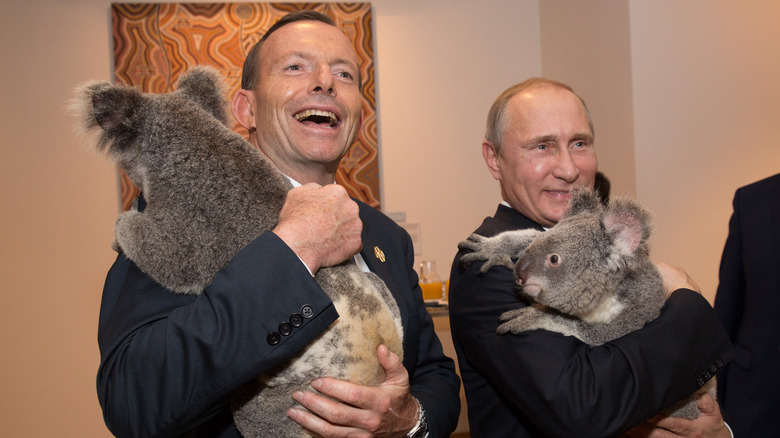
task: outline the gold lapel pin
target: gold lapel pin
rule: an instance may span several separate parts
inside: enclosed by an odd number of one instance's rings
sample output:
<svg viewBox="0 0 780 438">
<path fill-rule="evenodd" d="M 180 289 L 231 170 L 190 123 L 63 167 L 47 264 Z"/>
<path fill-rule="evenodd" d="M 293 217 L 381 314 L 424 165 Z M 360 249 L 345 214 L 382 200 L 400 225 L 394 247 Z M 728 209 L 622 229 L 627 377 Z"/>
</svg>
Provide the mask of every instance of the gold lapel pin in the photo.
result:
<svg viewBox="0 0 780 438">
<path fill-rule="evenodd" d="M 386 260 L 385 256 L 383 252 L 378 246 L 374 246 L 374 254 L 378 260 L 380 260 L 383 264 Z"/>
</svg>

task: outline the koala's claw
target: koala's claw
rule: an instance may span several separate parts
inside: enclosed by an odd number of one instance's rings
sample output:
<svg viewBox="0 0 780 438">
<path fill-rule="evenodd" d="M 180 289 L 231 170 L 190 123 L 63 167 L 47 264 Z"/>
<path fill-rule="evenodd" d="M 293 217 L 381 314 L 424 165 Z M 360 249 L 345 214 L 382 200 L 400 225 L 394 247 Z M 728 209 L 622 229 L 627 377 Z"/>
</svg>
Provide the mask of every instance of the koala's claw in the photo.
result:
<svg viewBox="0 0 780 438">
<path fill-rule="evenodd" d="M 481 249 L 481 244 L 489 238 L 474 233 L 469 236 L 466 240 L 462 241 L 458 244 L 458 248 L 462 250 L 466 250 L 477 251 Z"/>
<path fill-rule="evenodd" d="M 516 309 L 505 312 L 501 314 L 499 318 L 501 322 L 506 322 L 515 318 L 522 315 L 525 311 L 526 308 L 518 308 L 520 309 Z"/>
<path fill-rule="evenodd" d="M 522 332 L 538 328 L 540 328 L 535 324 L 538 319 L 539 312 L 536 308 L 530 306 L 508 311 L 501 314 L 499 319 L 502 323 L 497 329 L 497 334 L 508 334 L 506 333 L 518 334 Z"/>
<path fill-rule="evenodd" d="M 522 319 L 511 319 L 501 324 L 497 329 L 497 334 L 508 334 L 506 333 L 518 334 L 525 331 L 525 326 L 522 322 Z"/>
<path fill-rule="evenodd" d="M 459 243 L 458 248 L 462 250 L 468 250 L 472 251 L 461 256 L 460 261 L 461 267 L 479 261 L 485 261 L 479 270 L 479 274 L 483 274 L 491 268 L 495 266 L 503 266 L 510 270 L 514 269 L 514 263 L 509 255 L 502 246 L 497 243 L 495 238 L 489 238 L 476 234 L 471 234 L 468 239 Z"/>
</svg>

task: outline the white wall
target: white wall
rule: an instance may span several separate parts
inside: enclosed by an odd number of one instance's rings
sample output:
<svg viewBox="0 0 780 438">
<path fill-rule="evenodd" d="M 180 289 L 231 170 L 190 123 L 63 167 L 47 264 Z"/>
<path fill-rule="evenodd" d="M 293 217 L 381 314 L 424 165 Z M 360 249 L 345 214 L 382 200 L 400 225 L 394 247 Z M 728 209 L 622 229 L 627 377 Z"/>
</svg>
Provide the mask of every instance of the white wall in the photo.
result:
<svg viewBox="0 0 780 438">
<path fill-rule="evenodd" d="M 595 128 L 595 142 L 600 170 L 610 179 L 613 195 L 635 195 L 634 141 L 631 69 L 631 51 L 628 2 L 609 0 L 593 0 L 585 2 L 573 2 L 569 0 L 547 0 L 540 3 L 542 55 L 542 75 L 569 84 L 586 102 L 591 113 Z"/>
<path fill-rule="evenodd" d="M 656 258 L 685 267 L 702 288 L 704 295 L 712 300 L 717 286 L 717 270 L 726 235 L 734 192 L 739 186 L 780 172 L 780 149 L 776 140 L 780 134 L 780 33 L 775 26 L 780 19 L 780 3 L 768 1 L 733 2 L 726 0 L 705 0 L 689 1 L 630 1 L 634 112 L 636 139 L 637 195 L 655 211 L 657 224 L 653 246 Z"/>
<path fill-rule="evenodd" d="M 96 340 L 98 310 L 103 280 L 114 256 L 109 246 L 117 207 L 116 183 L 113 170 L 103 161 L 85 152 L 71 131 L 75 121 L 64 112 L 74 84 L 91 78 L 109 79 L 110 34 L 108 24 L 108 2 L 95 0 L 57 1 L 34 0 L 22 2 L 3 1 L 0 7 L 0 55 L 3 65 L 0 86 L 0 129 L 3 133 L 0 151 L 0 179 L 3 189 L 0 193 L 0 276 L 1 280 L 0 335 L 3 359 L 0 363 L 0 421 L 5 436 L 108 436 L 96 398 L 95 375 L 99 359 Z"/>
<path fill-rule="evenodd" d="M 509 2 L 502 0 L 479 1 L 479 5 L 470 0 L 431 0 L 427 1 L 386 0 L 373 2 L 376 15 L 376 51 L 383 193 L 383 209 L 388 212 L 405 211 L 407 222 L 420 223 L 422 240 L 420 259 L 436 260 L 439 275 L 447 279 L 458 242 L 466 238 L 487 215 L 492 215 L 501 199 L 498 184 L 487 171 L 481 155 L 481 142 L 484 136 L 487 113 L 493 101 L 505 88 L 527 77 L 541 75 L 538 6 L 535 1 Z"/>
</svg>

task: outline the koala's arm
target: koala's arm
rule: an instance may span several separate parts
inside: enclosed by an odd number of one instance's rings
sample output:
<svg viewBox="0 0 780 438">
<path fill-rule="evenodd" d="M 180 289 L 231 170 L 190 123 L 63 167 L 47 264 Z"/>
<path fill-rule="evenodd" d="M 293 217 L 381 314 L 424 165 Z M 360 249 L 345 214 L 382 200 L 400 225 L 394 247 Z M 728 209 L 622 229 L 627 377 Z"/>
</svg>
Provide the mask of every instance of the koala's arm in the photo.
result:
<svg viewBox="0 0 780 438">
<path fill-rule="evenodd" d="M 462 255 L 460 259 L 461 264 L 470 264 L 479 261 L 485 261 L 478 272 L 485 274 L 492 266 L 502 266 L 506 267 L 511 271 L 514 267 L 513 258 L 517 259 L 522 255 L 535 236 L 541 232 L 531 229 L 523 230 L 507 231 L 491 237 L 485 237 L 477 234 L 473 234 L 466 240 L 459 243 L 457 247 L 461 250 L 468 250 L 472 251 Z"/>
<path fill-rule="evenodd" d="M 239 252 L 228 266 L 218 272 L 213 283 L 199 296 L 174 294 L 158 285 L 121 254 L 109 272 L 104 289 L 100 314 L 98 340 L 102 359 L 97 378 L 98 396 L 107 426 L 116 436 L 139 436 L 146 437 L 179 435 L 203 423 L 230 417 L 228 404 L 230 395 L 238 386 L 292 357 L 328 327 L 337 317 L 335 308 L 294 254 L 272 233 L 266 232 Z M 313 312 L 312 318 L 304 318 L 302 326 L 295 329 L 295 336 L 281 336 L 278 344 L 270 345 L 267 339 L 269 333 L 277 332 L 280 323 L 301 310 L 303 305 L 310 305 Z"/>
<path fill-rule="evenodd" d="M 711 365 L 729 360 L 733 351 L 708 302 L 696 292 L 681 290 L 672 294 L 660 316 L 640 330 L 597 347 L 591 347 L 573 337 L 542 330 L 536 330 L 516 335 L 497 335 L 496 331 L 502 313 L 521 306 L 513 289 L 514 281 L 511 271 L 493 269 L 481 276 L 474 265 L 461 267 L 456 258 L 450 278 L 450 318 L 452 334 L 462 367 L 474 371 L 463 379 L 474 379 L 474 374 L 488 383 L 476 382 L 480 407 L 476 414 L 509 409 L 519 413 L 548 436 L 614 436 L 653 416 L 664 407 L 694 392 L 697 386 L 696 378 Z M 521 423 L 495 427 L 522 428 Z"/>
<path fill-rule="evenodd" d="M 532 330 L 541 329 L 562 334 L 568 336 L 573 336 L 582 339 L 577 326 L 577 320 L 559 315 L 545 312 L 533 305 L 517 309 L 506 312 L 500 316 L 501 323 L 497 329 L 497 333 L 502 334 L 518 334 Z"/>
</svg>

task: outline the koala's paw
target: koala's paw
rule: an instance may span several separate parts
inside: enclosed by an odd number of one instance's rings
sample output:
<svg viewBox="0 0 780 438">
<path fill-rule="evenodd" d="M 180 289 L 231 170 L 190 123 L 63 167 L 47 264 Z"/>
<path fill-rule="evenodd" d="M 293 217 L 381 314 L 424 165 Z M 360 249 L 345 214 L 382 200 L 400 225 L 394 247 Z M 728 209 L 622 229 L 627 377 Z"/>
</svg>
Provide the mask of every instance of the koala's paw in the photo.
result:
<svg viewBox="0 0 780 438">
<path fill-rule="evenodd" d="M 509 253 L 506 252 L 500 240 L 495 237 L 486 237 L 476 234 L 472 234 L 468 239 L 459 243 L 458 248 L 462 250 L 468 250 L 472 251 L 461 256 L 460 261 L 461 267 L 479 261 L 485 261 L 478 272 L 484 273 L 494 266 L 503 266 L 510 270 L 514 268 L 514 263 L 511 258 Z"/>
<path fill-rule="evenodd" d="M 532 307 L 523 307 L 525 308 L 516 309 L 503 313 L 500 317 L 500 321 L 503 322 L 497 329 L 497 333 L 502 334 L 510 333 L 514 334 L 518 334 L 522 332 L 539 328 L 537 323 L 539 318 L 539 311 Z"/>
</svg>

